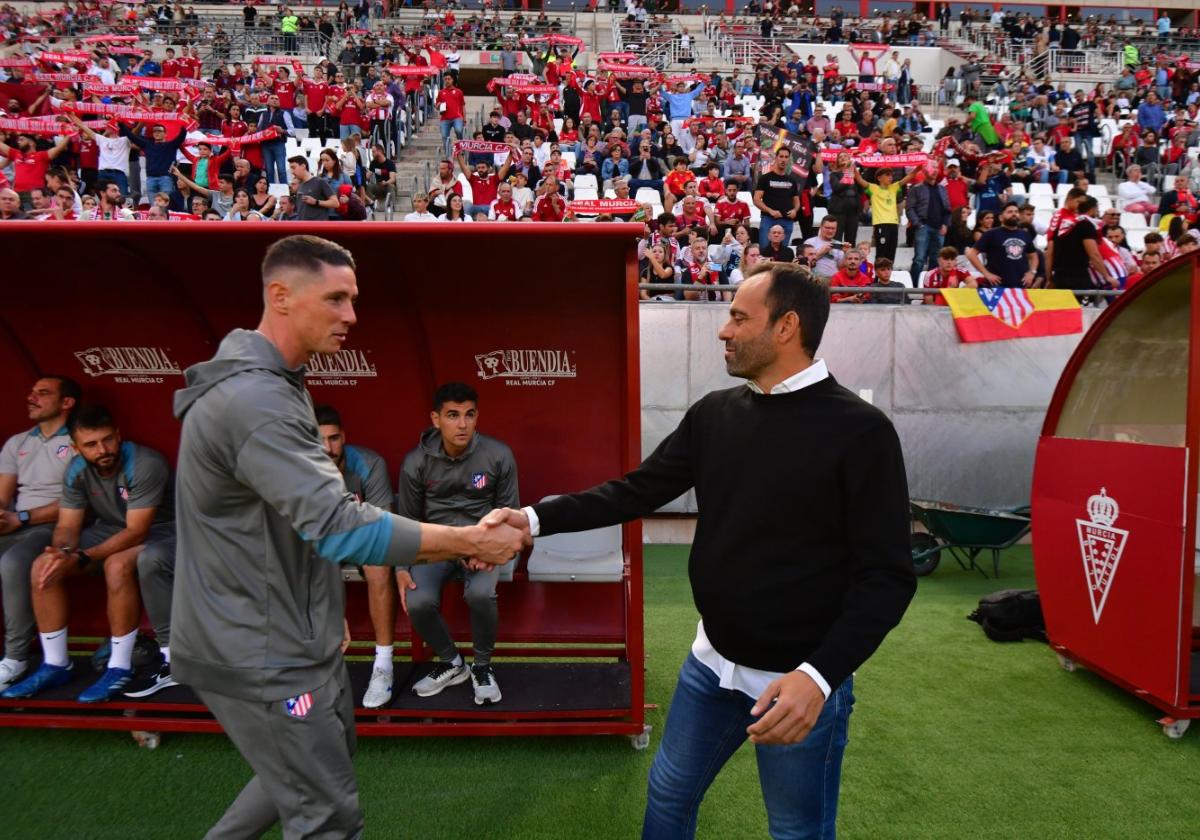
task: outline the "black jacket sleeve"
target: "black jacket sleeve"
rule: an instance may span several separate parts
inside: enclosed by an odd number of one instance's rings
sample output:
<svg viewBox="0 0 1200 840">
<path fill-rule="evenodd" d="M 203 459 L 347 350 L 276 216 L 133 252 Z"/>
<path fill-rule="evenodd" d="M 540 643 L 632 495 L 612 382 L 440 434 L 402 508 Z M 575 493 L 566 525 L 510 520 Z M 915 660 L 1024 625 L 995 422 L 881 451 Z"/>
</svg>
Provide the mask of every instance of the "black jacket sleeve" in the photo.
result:
<svg viewBox="0 0 1200 840">
<path fill-rule="evenodd" d="M 620 479 L 610 481 L 579 493 L 561 496 L 533 506 L 540 523 L 540 535 L 587 530 L 624 522 L 646 516 L 686 492 L 694 483 L 691 467 L 691 442 L 696 406 L 685 414 L 678 428 L 669 435 L 641 465 Z"/>
<path fill-rule="evenodd" d="M 834 687 L 838 686 L 870 657 L 890 630 L 898 624 L 915 592 L 916 582 L 909 546 L 910 518 L 906 476 L 901 446 L 892 424 L 882 421 L 861 434 L 858 445 L 850 447 L 839 471 L 843 498 L 854 501 L 846 507 L 843 526 L 850 551 L 850 584 L 844 595 L 841 612 L 808 662 Z"/>
</svg>

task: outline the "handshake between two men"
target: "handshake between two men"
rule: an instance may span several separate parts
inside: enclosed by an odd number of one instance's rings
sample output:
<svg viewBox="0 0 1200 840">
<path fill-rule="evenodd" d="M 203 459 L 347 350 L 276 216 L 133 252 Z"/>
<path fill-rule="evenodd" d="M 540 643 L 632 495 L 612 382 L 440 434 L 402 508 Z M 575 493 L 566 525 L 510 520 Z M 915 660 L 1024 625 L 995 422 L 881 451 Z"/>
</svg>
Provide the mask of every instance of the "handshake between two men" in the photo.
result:
<svg viewBox="0 0 1200 840">
<path fill-rule="evenodd" d="M 510 561 L 520 550 L 531 545 L 533 537 L 529 518 L 524 511 L 511 508 L 496 508 L 481 519 L 477 526 L 483 529 L 481 534 L 477 537 L 481 549 L 488 548 L 486 553 L 482 551 L 468 560 L 467 567 L 473 571 L 485 570 L 491 565 L 502 565 Z"/>
</svg>

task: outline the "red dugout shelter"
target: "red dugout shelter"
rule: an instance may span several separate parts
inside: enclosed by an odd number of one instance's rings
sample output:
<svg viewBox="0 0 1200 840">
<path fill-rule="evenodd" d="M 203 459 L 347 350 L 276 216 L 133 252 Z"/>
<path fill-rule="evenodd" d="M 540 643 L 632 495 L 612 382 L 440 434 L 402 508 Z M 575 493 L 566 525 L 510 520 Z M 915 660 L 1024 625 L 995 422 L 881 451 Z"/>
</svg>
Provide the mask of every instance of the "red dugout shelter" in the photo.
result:
<svg viewBox="0 0 1200 840">
<path fill-rule="evenodd" d="M 1193 254 L 1166 264 L 1114 303 L 1085 335 L 1063 373 L 1049 407 L 1035 461 L 1032 501 L 1033 543 L 1036 573 L 1050 641 L 1069 671 L 1076 661 L 1167 713 L 1160 722 L 1170 737 L 1181 737 L 1191 718 L 1200 717 L 1200 606 L 1197 602 L 1197 455 L 1200 443 L 1200 256 Z"/>
<path fill-rule="evenodd" d="M 0 318 L 0 427 L 9 435 L 28 425 L 20 399 L 38 371 L 62 372 L 83 382 L 85 398 L 111 407 L 125 437 L 175 458 L 179 429 L 170 409 L 186 367 L 211 356 L 229 329 L 256 326 L 261 309 L 260 261 L 268 245 L 283 235 L 304 232 L 328 237 L 350 248 L 358 264 L 359 320 L 344 351 L 312 362 L 308 383 L 315 402 L 337 406 L 350 442 L 373 448 L 386 458 L 394 485 L 401 461 L 426 426 L 436 384 L 457 379 L 472 383 L 480 393 L 481 431 L 509 443 L 517 456 L 522 504 L 585 487 L 625 472 L 640 462 L 640 403 L 635 242 L 640 225 L 525 224 L 498 227 L 425 224 L 10 224 L 0 228 L 0 247 L 10 255 L 9 296 Z M 396 664 L 396 692 L 391 708 L 358 713 L 362 735 L 627 734 L 644 743 L 642 555 L 640 523 L 623 526 L 615 573 L 604 580 L 531 580 L 522 557 L 511 580 L 499 586 L 500 635 L 496 658 L 506 697 L 494 708 L 475 707 L 468 691 L 418 699 L 407 688 L 426 672 L 431 654 L 400 614 L 396 651 L 415 660 Z M 0 726 L 39 726 L 174 731 L 214 731 L 219 728 L 186 688 L 169 689 L 147 699 L 84 708 L 74 702 L 76 686 L 32 700 L 0 702 Z M 87 653 L 79 638 L 107 636 L 102 578 L 87 578 L 72 589 L 70 626 L 74 652 Z M 348 582 L 347 612 L 355 639 L 373 644 L 363 583 Z M 456 638 L 470 644 L 468 613 L 454 584 L 442 604 Z M 68 248 L 72 256 L 67 269 L 46 277 L 44 256 Z M 505 269 L 493 259 L 496 252 L 521 254 L 521 270 Z M 370 664 L 350 666 L 360 700 Z M 86 666 L 80 683 L 95 678 Z"/>
</svg>

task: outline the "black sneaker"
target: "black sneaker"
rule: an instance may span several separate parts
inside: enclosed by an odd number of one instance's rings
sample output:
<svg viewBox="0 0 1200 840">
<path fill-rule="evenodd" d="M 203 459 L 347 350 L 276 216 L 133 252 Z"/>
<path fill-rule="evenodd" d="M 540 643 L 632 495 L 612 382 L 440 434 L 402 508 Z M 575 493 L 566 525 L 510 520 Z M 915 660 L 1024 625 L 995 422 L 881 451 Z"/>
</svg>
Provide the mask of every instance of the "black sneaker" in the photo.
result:
<svg viewBox="0 0 1200 840">
<path fill-rule="evenodd" d="M 501 693 L 495 678 L 495 672 L 490 664 L 476 664 L 471 666 L 471 680 L 474 693 L 474 701 L 477 705 L 481 705 L 498 703 L 501 699 Z"/>
<path fill-rule="evenodd" d="M 147 679 L 138 682 L 133 689 L 124 693 L 125 697 L 136 699 L 147 697 L 167 688 L 178 685 L 172 677 L 169 662 L 164 661 L 159 670 Z"/>
</svg>

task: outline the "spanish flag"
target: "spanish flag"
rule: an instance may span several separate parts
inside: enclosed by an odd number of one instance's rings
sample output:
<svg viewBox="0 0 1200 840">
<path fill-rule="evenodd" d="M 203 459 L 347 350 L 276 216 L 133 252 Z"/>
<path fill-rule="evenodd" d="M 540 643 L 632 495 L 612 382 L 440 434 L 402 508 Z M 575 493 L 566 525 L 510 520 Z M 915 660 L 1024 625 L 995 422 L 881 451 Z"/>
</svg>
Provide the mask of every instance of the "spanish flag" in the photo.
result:
<svg viewBox="0 0 1200 840">
<path fill-rule="evenodd" d="M 949 288 L 944 290 L 945 299 L 949 306 L 961 340 L 965 342 L 976 342 L 1082 333 L 1082 311 L 1078 300 L 1070 290 L 1029 290 L 1021 288 Z"/>
</svg>

